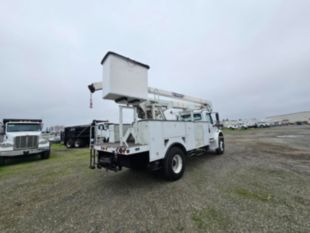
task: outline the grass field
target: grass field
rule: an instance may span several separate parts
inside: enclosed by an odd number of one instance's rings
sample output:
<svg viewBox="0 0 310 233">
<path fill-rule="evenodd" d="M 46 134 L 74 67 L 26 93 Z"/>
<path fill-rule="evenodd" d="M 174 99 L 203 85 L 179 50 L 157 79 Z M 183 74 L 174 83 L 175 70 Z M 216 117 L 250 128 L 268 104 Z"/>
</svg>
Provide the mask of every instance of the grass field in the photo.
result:
<svg viewBox="0 0 310 233">
<path fill-rule="evenodd" d="M 41 160 L 37 157 L 9 160 L 5 166 L 0 167 L 0 232 L 137 232 L 306 232 L 310 232 L 310 126 L 289 126 L 275 128 L 238 131 L 225 131 L 226 153 L 221 156 L 210 154 L 188 159 L 184 177 L 176 182 L 167 182 L 157 175 L 147 171 L 136 172 L 126 169 L 118 173 L 101 170 L 88 169 L 89 157 L 88 149 L 67 149 L 61 145 L 53 145 L 50 160 Z"/>
</svg>

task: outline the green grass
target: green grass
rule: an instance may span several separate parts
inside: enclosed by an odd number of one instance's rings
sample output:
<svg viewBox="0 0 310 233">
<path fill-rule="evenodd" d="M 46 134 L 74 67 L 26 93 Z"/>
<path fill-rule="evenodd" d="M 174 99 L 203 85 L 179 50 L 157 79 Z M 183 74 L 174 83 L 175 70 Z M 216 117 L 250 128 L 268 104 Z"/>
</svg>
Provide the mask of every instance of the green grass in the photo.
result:
<svg viewBox="0 0 310 233">
<path fill-rule="evenodd" d="M 53 172 L 54 176 L 65 172 L 60 170 L 63 169 L 62 163 L 68 163 L 68 169 L 72 169 L 77 166 L 86 161 L 87 161 L 87 157 L 89 153 L 88 148 L 78 149 L 67 149 L 64 145 L 58 144 L 52 144 L 51 149 L 51 154 L 49 159 L 45 160 L 41 160 L 39 156 L 35 156 L 12 158 L 7 159 L 6 165 L 0 167 L 0 177 L 8 175 L 21 174 L 27 174 L 39 172 L 43 169 L 47 169 L 54 168 L 58 173 Z M 59 166 L 59 169 L 56 168 Z"/>
<path fill-rule="evenodd" d="M 225 214 L 218 210 L 213 208 L 208 207 L 201 210 L 193 214 L 192 219 L 197 228 L 203 232 L 213 232 L 220 229 L 224 232 L 229 230 L 231 224 L 231 220 Z"/>
<path fill-rule="evenodd" d="M 242 197 L 248 199 L 256 201 L 267 202 L 271 201 L 273 197 L 272 195 L 268 193 L 260 192 L 256 191 L 256 192 L 245 189 L 245 188 L 238 187 L 234 189 L 233 188 L 233 193 L 237 194 Z"/>
</svg>

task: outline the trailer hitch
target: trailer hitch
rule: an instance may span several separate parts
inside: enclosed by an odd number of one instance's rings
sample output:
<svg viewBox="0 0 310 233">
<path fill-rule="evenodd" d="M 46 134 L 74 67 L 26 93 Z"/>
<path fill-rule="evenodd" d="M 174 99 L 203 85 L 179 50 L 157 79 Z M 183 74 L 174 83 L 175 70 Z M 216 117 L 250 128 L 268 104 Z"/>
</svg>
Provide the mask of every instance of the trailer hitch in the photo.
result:
<svg viewBox="0 0 310 233">
<path fill-rule="evenodd" d="M 122 170 L 122 167 L 120 163 L 119 162 L 118 156 L 115 152 L 113 155 L 106 156 L 100 155 L 98 157 L 97 168 L 101 169 L 102 168 L 106 168 L 106 170 L 111 170 L 117 172 Z"/>
</svg>

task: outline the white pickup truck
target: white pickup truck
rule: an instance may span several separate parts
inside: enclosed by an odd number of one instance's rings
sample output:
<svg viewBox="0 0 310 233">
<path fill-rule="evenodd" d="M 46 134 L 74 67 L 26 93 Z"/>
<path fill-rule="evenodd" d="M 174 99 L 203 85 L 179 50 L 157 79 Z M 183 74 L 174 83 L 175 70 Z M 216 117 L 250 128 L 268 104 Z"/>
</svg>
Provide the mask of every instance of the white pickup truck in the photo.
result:
<svg viewBox="0 0 310 233">
<path fill-rule="evenodd" d="M 36 154 L 40 154 L 41 158 L 45 159 L 49 158 L 50 152 L 50 142 L 42 137 L 42 120 L 16 119 L 4 119 L 0 124 L 0 164 L 5 164 L 5 158 L 17 156 L 23 156 Z"/>
</svg>

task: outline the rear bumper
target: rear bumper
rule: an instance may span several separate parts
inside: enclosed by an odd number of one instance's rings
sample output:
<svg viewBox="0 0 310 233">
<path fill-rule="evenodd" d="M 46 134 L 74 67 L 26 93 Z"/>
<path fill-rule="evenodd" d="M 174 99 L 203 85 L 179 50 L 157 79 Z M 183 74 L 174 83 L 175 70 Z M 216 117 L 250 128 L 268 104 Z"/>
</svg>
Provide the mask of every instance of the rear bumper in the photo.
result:
<svg viewBox="0 0 310 233">
<path fill-rule="evenodd" d="M 109 170 L 118 171 L 122 170 L 122 167 L 133 168 L 140 166 L 146 167 L 149 163 L 149 153 L 147 152 L 138 153 L 129 155 L 118 154 L 99 151 L 91 151 L 90 158 L 90 167 L 91 169 L 98 168 L 104 168 Z"/>
<path fill-rule="evenodd" d="M 41 153 L 50 151 L 50 148 L 48 147 L 46 148 L 29 149 L 10 151 L 0 151 L 0 156 L 10 157 L 19 156 L 28 155 L 39 154 Z"/>
</svg>

